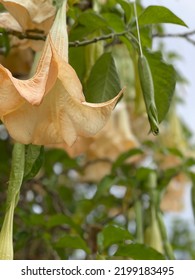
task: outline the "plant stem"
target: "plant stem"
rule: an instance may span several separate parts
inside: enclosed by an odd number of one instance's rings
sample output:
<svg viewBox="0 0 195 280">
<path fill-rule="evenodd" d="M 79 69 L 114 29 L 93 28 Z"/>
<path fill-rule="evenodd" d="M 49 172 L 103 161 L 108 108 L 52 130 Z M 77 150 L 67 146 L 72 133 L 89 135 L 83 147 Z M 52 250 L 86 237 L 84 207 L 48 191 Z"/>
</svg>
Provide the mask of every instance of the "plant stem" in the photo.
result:
<svg viewBox="0 0 195 280">
<path fill-rule="evenodd" d="M 137 33 L 139 45 L 140 52 L 140 56 L 143 56 L 142 46 L 141 41 L 140 33 L 139 26 L 137 13 L 136 2 L 135 1 L 133 2 L 134 10 L 135 17 L 136 23 Z"/>
<path fill-rule="evenodd" d="M 0 236 L 0 259 L 5 260 L 12 260 L 13 258 L 13 224 L 14 210 L 18 202 L 20 188 L 23 180 L 24 171 L 25 157 L 25 145 L 17 143 L 14 146 L 12 154 L 12 160 L 11 171 L 9 181 L 7 197 L 6 204 L 6 211 L 1 231 Z"/>
<path fill-rule="evenodd" d="M 161 234 L 164 246 L 164 249 L 166 254 L 168 258 L 168 259 L 173 260 L 175 260 L 175 258 L 172 247 L 168 239 L 166 228 L 163 220 L 162 213 L 159 211 L 157 211 L 157 216 L 159 227 Z"/>
<path fill-rule="evenodd" d="M 142 243 L 144 242 L 143 231 L 143 220 L 142 205 L 140 199 L 139 199 L 137 200 L 136 200 L 135 204 L 134 208 L 135 206 L 135 214 L 136 218 L 135 216 L 136 224 L 136 238 L 138 243 Z"/>
<path fill-rule="evenodd" d="M 150 175 L 149 179 L 150 193 L 151 201 L 151 205 L 153 206 L 156 213 L 155 213 L 157 220 L 158 226 L 160 231 L 161 239 L 162 240 L 165 253 L 170 260 L 175 260 L 175 257 L 170 243 L 168 239 L 167 232 L 162 215 L 162 214 L 159 208 L 159 192 L 156 188 L 157 184 L 157 176 L 155 172 L 152 172 Z"/>
<path fill-rule="evenodd" d="M 77 40 L 73 42 L 69 42 L 69 47 L 79 47 L 87 45 L 101 41 L 109 39 L 113 39 L 117 37 L 124 36 L 128 34 L 129 37 L 137 43 L 137 40 L 133 34 L 128 29 L 122 32 L 116 33 L 115 32 L 100 36 L 92 38 L 93 39 L 78 41 L 80 40 Z M 0 30 L 0 34 L 6 33 L 9 35 L 15 36 L 16 37 L 20 39 L 40 40 L 44 41 L 46 40 L 46 36 L 42 33 L 37 31 L 38 30 L 31 30 L 24 32 L 19 32 L 14 30 L 8 29 L 3 29 L 3 31 Z"/>
<path fill-rule="evenodd" d="M 111 33 L 97 37 L 94 38 L 90 40 L 85 40 L 79 41 L 69 42 L 69 47 L 78 47 L 90 44 L 95 43 L 98 41 L 110 39 L 117 37 L 124 36 L 126 35 L 131 38 L 132 41 L 140 46 L 141 46 L 140 33 L 138 33 L 138 41 L 136 38 L 131 32 L 131 31 L 127 29 L 127 30 L 124 31 L 119 33 Z M 22 40 L 24 39 L 45 41 L 46 40 L 46 36 L 43 31 L 39 30 L 27 30 L 24 32 L 20 32 L 15 30 L 7 29 L 9 28 L 5 29 L 0 29 L 0 35 L 4 36 L 3 35 L 5 32 L 7 35 L 11 35 L 16 37 Z M 195 41 L 190 37 L 195 34 L 195 30 L 193 30 L 188 32 L 182 33 L 166 33 L 162 34 L 158 33 L 155 33 L 151 36 L 154 38 L 181 38 L 185 39 L 192 44 L 195 45 Z M 142 52 L 141 48 L 140 50 L 140 54 Z"/>
</svg>

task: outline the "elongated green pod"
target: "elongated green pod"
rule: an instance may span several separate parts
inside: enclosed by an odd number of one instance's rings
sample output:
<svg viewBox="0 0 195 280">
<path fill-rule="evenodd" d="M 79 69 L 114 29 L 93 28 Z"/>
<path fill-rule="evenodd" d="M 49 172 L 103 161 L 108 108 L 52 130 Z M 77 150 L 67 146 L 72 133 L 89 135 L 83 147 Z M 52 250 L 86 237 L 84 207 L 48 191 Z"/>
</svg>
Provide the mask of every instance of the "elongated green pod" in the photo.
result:
<svg viewBox="0 0 195 280">
<path fill-rule="evenodd" d="M 158 115 L 155 102 L 154 93 L 154 89 L 153 80 L 151 72 L 150 67 L 146 58 L 144 55 L 140 55 L 138 59 L 138 68 L 141 86 L 145 104 L 149 122 L 150 124 L 151 132 L 156 136 L 159 132 L 159 128 Z"/>
</svg>

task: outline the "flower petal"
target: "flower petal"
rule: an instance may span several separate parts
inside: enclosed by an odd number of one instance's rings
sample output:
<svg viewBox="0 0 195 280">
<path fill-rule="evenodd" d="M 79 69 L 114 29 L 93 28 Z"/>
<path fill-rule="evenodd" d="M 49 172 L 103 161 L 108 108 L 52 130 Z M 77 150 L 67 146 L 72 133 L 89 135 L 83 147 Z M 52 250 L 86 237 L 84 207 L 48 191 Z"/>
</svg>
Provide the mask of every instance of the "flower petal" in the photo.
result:
<svg viewBox="0 0 195 280">
<path fill-rule="evenodd" d="M 43 49 L 44 43 L 44 41 L 42 40 L 38 40 L 22 39 L 22 40 L 16 37 L 17 36 L 11 36 L 10 34 L 10 45 L 12 48 L 15 47 L 18 49 L 25 49 L 29 48 L 29 47 L 35 51 L 39 51 Z M 7 29 L 13 30 L 14 31 L 21 32 L 23 31 L 22 28 L 15 19 L 12 15 L 7 12 L 4 12 L 0 14 L 0 27 Z"/>
<path fill-rule="evenodd" d="M 35 74 L 31 79 L 27 80 L 19 80 L 13 77 L 10 71 L 1 65 L 0 66 L 0 117 L 5 114 L 14 109 L 14 102 L 15 104 L 15 109 L 19 105 L 16 101 L 20 100 L 20 104 L 23 102 L 20 96 L 26 100 L 30 103 L 34 105 L 36 104 L 40 104 L 44 95 L 51 89 L 55 82 L 57 77 L 57 66 L 55 62 L 52 58 L 51 52 L 49 48 L 50 48 L 48 44 L 46 44 L 41 58 Z"/>
<path fill-rule="evenodd" d="M 101 104 L 92 104 L 93 106 L 89 103 L 83 102 L 70 95 L 66 90 L 60 80 L 57 80 L 56 84 L 44 98 L 42 102 L 39 106 L 33 106 L 27 102 L 23 103 L 20 107 L 1 118 L 2 119 L 10 134 L 14 139 L 21 143 L 27 144 L 31 143 L 41 145 L 46 145 L 58 143 L 66 143 L 70 146 L 75 142 L 78 136 L 88 136 L 93 135 L 99 131 L 105 124 L 110 116 L 111 112 L 122 92 L 112 100 Z"/>
<path fill-rule="evenodd" d="M 52 48 L 56 49 L 58 54 L 61 58 L 67 62 L 68 62 L 68 37 L 66 21 L 66 5 L 67 1 L 64 1 L 62 6 L 59 9 L 56 16 L 55 20 L 49 33 L 50 41 L 51 46 L 52 44 Z"/>
<path fill-rule="evenodd" d="M 97 104 L 86 102 L 82 90 L 82 86 L 74 70 L 68 63 L 68 41 L 66 25 L 66 16 L 65 12 L 66 2 L 66 0 L 58 11 L 56 18 L 45 44 L 44 50 L 35 74 L 32 78 L 26 81 L 21 81 L 13 78 L 10 72 L 2 66 L 0 66 L 0 101 L 0 116 L 12 137 L 19 142 L 26 144 L 33 143 L 33 144 L 46 145 L 64 142 L 70 146 L 76 141 L 77 137 L 82 136 L 88 137 L 93 135 L 103 128 L 109 118 L 112 111 L 124 89 L 115 97 L 109 101 Z M 12 94 L 15 102 L 8 102 Z M 4 104 L 6 102 L 6 109 Z"/>
<path fill-rule="evenodd" d="M 4 6 L 17 21 L 23 29 L 23 30 L 38 29 L 48 32 L 50 28 L 54 18 L 55 13 L 55 9 L 53 5 L 51 0 L 46 1 L 44 0 L 16 0 L 12 1 L 8 0 L 0 0 L 0 1 Z"/>
<path fill-rule="evenodd" d="M 66 138 L 67 143 L 72 144 L 75 140 L 77 136 L 73 125 L 70 119 L 66 113 L 61 108 L 65 106 L 65 103 L 61 104 L 61 100 L 58 95 L 63 95 L 64 90 L 60 82 L 61 81 L 57 81 L 55 86 L 47 95 L 43 100 L 40 106 L 33 106 L 26 102 L 14 111 L 4 116 L 2 119 L 11 136 L 17 141 L 21 143 L 27 144 L 31 143 L 39 145 L 45 145 L 64 142 Z"/>
<path fill-rule="evenodd" d="M 0 27 L 7 29 L 10 29 L 15 31 L 22 32 L 22 28 L 21 27 L 12 15 L 7 12 L 4 12 L 0 14 Z"/>
<path fill-rule="evenodd" d="M 33 106 L 27 102 L 25 102 L 18 108 L 14 111 L 9 114 L 5 115 L 2 119 L 11 136 L 17 141 L 21 143 L 27 144 L 32 143 L 36 144 L 55 143 L 59 141 L 62 142 L 63 140 L 60 135 L 60 131 L 59 127 L 58 122 L 55 122 L 55 104 L 53 104 L 52 95 L 48 94 L 47 98 L 45 98 L 40 106 Z"/>
<path fill-rule="evenodd" d="M 14 76 L 20 77 L 24 78 L 28 76 L 33 62 L 33 54 L 31 50 L 29 48 L 24 50 L 14 48 L 12 49 L 11 49 L 8 56 L 6 56 L 0 55 L 0 62 L 1 64 L 12 72 Z"/>
<path fill-rule="evenodd" d="M 51 50 L 50 42 L 50 38 L 48 37 L 45 43 L 41 58 L 38 65 L 35 75 L 30 79 L 25 81 L 14 78 L 9 70 L 4 67 L 0 64 L 0 100 L 7 101 L 13 97 L 13 101 L 7 102 L 5 106 L 3 102 L 0 105 L 0 118 L 5 114 L 14 110 L 14 104 L 15 100 L 17 101 L 15 108 L 22 104 L 22 99 L 20 99 L 20 96 L 33 105 L 38 105 L 41 103 L 44 96 L 51 89 L 55 83 L 57 76 L 57 66 L 56 62 L 53 58 Z M 53 37 L 54 43 L 58 45 L 60 54 L 64 54 L 66 56 L 65 59 L 67 59 L 68 41 L 67 34 L 65 18 L 66 19 L 65 9 L 66 0 L 63 6 L 59 9 L 55 20 L 50 32 Z M 6 2 L 9 8 L 16 4 L 15 2 L 6 1 L 2 1 L 3 3 Z M 63 34 L 66 38 L 60 39 Z M 23 1 L 15 1 L 19 3 L 23 3 Z M 64 26 L 62 26 L 62 22 L 64 21 Z"/>
<path fill-rule="evenodd" d="M 82 86 L 73 68 L 67 63 L 61 59 L 57 57 L 57 55 L 55 52 L 54 56 L 57 62 L 59 68 L 58 77 L 63 85 L 64 89 L 64 96 L 61 98 L 65 101 L 61 102 L 67 105 L 63 108 L 67 110 L 66 111 L 79 135 L 88 137 L 95 134 L 100 130 L 101 130 L 106 123 L 110 115 L 118 100 L 122 94 L 124 90 L 123 88 L 116 97 L 106 102 L 100 103 L 90 103 L 85 101 L 84 95 L 82 91 Z"/>
</svg>

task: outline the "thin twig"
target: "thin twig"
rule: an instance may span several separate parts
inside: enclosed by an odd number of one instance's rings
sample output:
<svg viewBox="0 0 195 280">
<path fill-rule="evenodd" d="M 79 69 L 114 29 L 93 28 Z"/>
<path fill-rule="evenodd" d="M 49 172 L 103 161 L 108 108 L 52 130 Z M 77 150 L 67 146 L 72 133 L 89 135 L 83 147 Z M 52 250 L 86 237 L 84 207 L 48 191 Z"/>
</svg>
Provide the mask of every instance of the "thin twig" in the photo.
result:
<svg viewBox="0 0 195 280">
<path fill-rule="evenodd" d="M 5 34 L 14 36 L 22 40 L 22 39 L 39 40 L 45 41 L 46 40 L 46 36 L 42 34 L 42 32 L 37 33 L 39 32 L 36 30 L 30 30 L 26 32 L 21 32 L 9 29 L 5 29 L 2 31 L 0 31 L 0 35 L 1 35 Z"/>
<path fill-rule="evenodd" d="M 193 31 L 182 33 L 176 33 L 174 34 L 170 33 L 166 33 L 162 34 L 156 33 L 151 36 L 154 38 L 181 38 L 185 39 L 190 43 L 194 45 L 195 45 L 195 40 L 192 39 L 191 36 L 195 35 L 195 30 L 191 30 Z"/>
<path fill-rule="evenodd" d="M 101 41 L 109 39 L 114 39 L 114 38 L 126 35 L 126 34 L 130 32 L 127 29 L 126 31 L 119 33 L 110 33 L 106 35 L 104 35 L 97 37 L 92 38 L 94 39 L 79 41 L 69 42 L 69 47 L 78 47 L 83 46 Z"/>
<path fill-rule="evenodd" d="M 114 38 L 126 35 L 128 32 L 129 34 L 129 30 L 125 30 L 125 31 L 118 33 L 111 33 L 97 37 L 91 38 L 93 39 L 79 41 L 69 42 L 69 47 L 78 47 L 83 46 L 101 41 L 110 39 L 114 39 Z M 16 37 L 20 39 L 40 40 L 44 41 L 46 40 L 46 36 L 42 34 L 37 34 L 35 30 L 30 30 L 26 32 L 21 32 L 9 29 L 5 29 L 2 31 L 0 31 L 0 35 L 6 33 L 7 35 L 11 35 Z"/>
<path fill-rule="evenodd" d="M 103 40 L 113 39 L 122 36 L 128 36 L 133 42 L 137 41 L 135 37 L 129 30 L 125 30 L 125 31 L 118 33 L 111 33 L 90 39 L 82 40 L 81 41 L 77 40 L 73 42 L 69 42 L 69 47 L 79 47 L 84 46 L 95 43 L 99 41 L 105 41 Z M 46 40 L 46 36 L 44 35 L 42 31 L 36 30 L 28 30 L 25 32 L 21 32 L 9 29 L 4 29 L 2 30 L 4 31 L 0 30 L 0 36 L 6 33 L 7 35 L 11 35 L 16 37 L 22 40 L 22 39 L 39 40 L 45 41 Z M 155 33 L 151 36 L 154 38 L 181 38 L 185 39 L 190 43 L 194 45 L 195 45 L 195 38 L 194 40 L 190 37 L 194 35 L 195 35 L 195 30 L 191 30 L 193 31 L 182 33 L 166 33 L 162 34 L 158 33 Z"/>
</svg>

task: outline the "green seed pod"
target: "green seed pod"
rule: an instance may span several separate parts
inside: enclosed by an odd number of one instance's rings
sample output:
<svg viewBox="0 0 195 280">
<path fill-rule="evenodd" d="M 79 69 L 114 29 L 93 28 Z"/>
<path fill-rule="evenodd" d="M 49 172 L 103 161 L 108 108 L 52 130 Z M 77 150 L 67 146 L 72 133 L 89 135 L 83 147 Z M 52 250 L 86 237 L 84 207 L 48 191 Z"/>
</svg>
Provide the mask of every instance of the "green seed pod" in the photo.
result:
<svg viewBox="0 0 195 280">
<path fill-rule="evenodd" d="M 154 94 L 154 89 L 153 80 L 150 68 L 147 60 L 145 56 L 141 55 L 138 60 L 138 68 L 140 80 L 140 82 L 143 94 L 145 104 L 149 122 L 150 123 L 150 127 L 153 134 L 156 135 L 159 133 L 159 126 L 157 110 L 156 108 Z"/>
<path fill-rule="evenodd" d="M 151 222 L 149 226 L 145 229 L 144 236 L 144 241 L 146 245 L 148 245 L 161 253 L 163 253 L 163 244 L 161 234 L 159 227 L 158 222 L 155 211 L 155 209 L 152 205 L 151 210 L 151 216 L 150 218 Z"/>
</svg>

